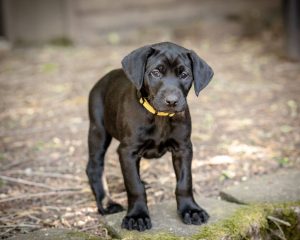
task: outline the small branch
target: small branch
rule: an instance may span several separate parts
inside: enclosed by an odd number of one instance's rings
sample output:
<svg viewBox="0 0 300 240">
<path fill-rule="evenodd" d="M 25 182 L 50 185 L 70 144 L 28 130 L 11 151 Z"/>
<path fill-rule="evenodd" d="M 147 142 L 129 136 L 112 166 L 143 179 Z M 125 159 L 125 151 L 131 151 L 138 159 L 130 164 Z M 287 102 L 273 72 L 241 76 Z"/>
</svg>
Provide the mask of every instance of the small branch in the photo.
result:
<svg viewBox="0 0 300 240">
<path fill-rule="evenodd" d="M 278 237 L 283 240 L 287 240 L 285 236 L 284 232 L 281 227 L 279 223 L 280 223 L 287 226 L 291 226 L 290 223 L 287 222 L 272 216 L 268 216 L 267 219 L 269 219 L 271 221 L 276 225 L 280 232 L 280 236 L 279 234 L 274 234 Z"/>
<path fill-rule="evenodd" d="M 1 172 L 3 172 L 9 169 L 25 163 L 28 163 L 32 161 L 32 159 L 23 160 L 25 159 L 23 159 L 19 160 L 19 159 L 15 161 L 10 164 L 6 165 L 7 166 L 2 166 L 0 169 Z"/>
<path fill-rule="evenodd" d="M 41 225 L 25 224 L 19 224 L 15 225 L 0 225 L 0 228 L 17 228 L 21 227 L 32 228 L 40 228 L 41 226 Z"/>
<path fill-rule="evenodd" d="M 58 178 L 71 180 L 84 181 L 86 180 L 77 176 L 69 175 L 71 174 L 58 173 L 54 173 L 44 172 L 38 171 L 26 172 L 26 170 L 12 170 L 10 171 L 6 171 L 6 173 L 13 174 L 20 174 L 28 176 L 39 176 L 53 178 Z"/>
<path fill-rule="evenodd" d="M 272 221 L 274 222 L 274 221 L 289 227 L 291 227 L 291 224 L 288 222 L 272 216 L 268 216 L 267 218 Z"/>
<path fill-rule="evenodd" d="M 46 185 L 47 184 L 38 183 L 22 179 L 18 178 L 16 178 L 0 175 L 0 179 L 4 179 L 3 180 L 17 183 L 22 184 L 33 186 L 37 187 L 44 188 L 51 190 L 58 191 L 79 190 L 81 189 L 79 188 L 71 188 L 73 187 L 67 188 L 63 188 L 59 189 L 55 187 L 51 187 Z"/>
<path fill-rule="evenodd" d="M 37 217 L 30 214 L 29 214 L 26 216 L 33 220 L 35 220 L 38 225 L 41 221 L 41 219 Z"/>
<path fill-rule="evenodd" d="M 6 234 L 15 229 L 16 228 L 8 228 L 8 229 L 0 233 L 0 236 L 6 235 Z"/>
<path fill-rule="evenodd" d="M 16 183 L 28 185 L 38 187 L 44 188 L 52 190 L 55 190 L 55 188 L 51 187 L 41 183 L 38 183 L 34 182 L 21 179 L 17 178 L 10 177 L 6 176 L 0 175 L 0 179 L 7 181 L 14 182 Z"/>
<path fill-rule="evenodd" d="M 55 191 L 43 192 L 31 194 L 21 195 L 13 197 L 5 198 L 6 199 L 1 199 L 0 202 L 1 203 L 17 200 L 25 199 L 36 198 L 41 198 L 53 195 L 64 195 L 79 194 L 87 192 L 87 191 L 82 190 L 80 191 L 76 190 L 70 191 L 71 190 L 67 191 Z"/>
<path fill-rule="evenodd" d="M 83 181 L 85 179 L 79 178 L 81 177 L 72 176 L 68 174 L 55 173 L 39 172 L 32 172 L 34 173 L 30 173 L 29 175 L 33 175 L 40 176 L 56 178 L 66 179 L 73 180 Z"/>
<path fill-rule="evenodd" d="M 102 226 L 98 224 L 95 224 L 97 225 L 88 226 L 84 228 L 80 229 L 80 231 L 86 231 L 91 230 L 96 228 L 100 228 Z"/>
</svg>

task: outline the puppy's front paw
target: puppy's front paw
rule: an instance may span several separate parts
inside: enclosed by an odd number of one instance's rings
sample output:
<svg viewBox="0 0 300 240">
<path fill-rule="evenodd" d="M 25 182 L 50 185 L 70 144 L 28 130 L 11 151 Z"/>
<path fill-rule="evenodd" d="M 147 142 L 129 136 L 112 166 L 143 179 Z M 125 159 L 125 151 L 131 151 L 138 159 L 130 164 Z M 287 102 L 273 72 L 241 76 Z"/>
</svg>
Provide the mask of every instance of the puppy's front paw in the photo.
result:
<svg viewBox="0 0 300 240">
<path fill-rule="evenodd" d="M 209 217 L 208 213 L 204 210 L 200 208 L 201 209 L 195 209 L 189 208 L 185 210 L 181 213 L 182 221 L 186 224 L 200 225 L 205 223 L 208 221 Z"/>
<path fill-rule="evenodd" d="M 144 231 L 147 229 L 151 229 L 152 226 L 150 218 L 148 215 L 142 214 L 144 215 L 130 216 L 126 216 L 123 218 L 122 227 L 123 228 L 130 230 L 133 230 Z"/>
</svg>

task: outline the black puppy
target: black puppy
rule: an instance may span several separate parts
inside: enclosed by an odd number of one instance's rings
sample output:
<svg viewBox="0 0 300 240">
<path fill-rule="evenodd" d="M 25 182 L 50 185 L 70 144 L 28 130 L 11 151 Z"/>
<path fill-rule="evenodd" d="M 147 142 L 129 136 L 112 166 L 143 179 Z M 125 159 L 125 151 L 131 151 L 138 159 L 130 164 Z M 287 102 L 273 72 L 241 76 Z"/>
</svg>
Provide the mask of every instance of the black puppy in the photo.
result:
<svg viewBox="0 0 300 240">
<path fill-rule="evenodd" d="M 194 201 L 192 186 L 191 162 L 193 157 L 191 138 L 191 119 L 186 100 L 187 95 L 193 83 L 196 95 L 208 84 L 213 75 L 211 67 L 194 52 L 172 43 L 165 42 L 139 48 L 125 57 L 122 62 L 123 69 L 113 70 L 101 79 L 91 90 L 89 98 L 89 110 L 90 124 L 88 141 L 89 149 L 89 161 L 87 167 L 87 173 L 91 187 L 96 199 L 99 213 L 108 214 L 123 210 L 122 206 L 112 201 L 108 195 L 106 184 L 103 178 L 105 153 L 113 137 L 120 141 L 118 152 L 128 199 L 128 210 L 121 227 L 131 230 L 133 229 L 141 231 L 151 228 L 151 221 L 149 215 L 145 189 L 140 177 L 139 166 L 141 158 L 159 158 L 169 150 L 172 154 L 172 159 L 177 181 L 176 189 L 177 211 L 185 224 L 201 224 L 206 222 L 210 216 Z"/>
</svg>

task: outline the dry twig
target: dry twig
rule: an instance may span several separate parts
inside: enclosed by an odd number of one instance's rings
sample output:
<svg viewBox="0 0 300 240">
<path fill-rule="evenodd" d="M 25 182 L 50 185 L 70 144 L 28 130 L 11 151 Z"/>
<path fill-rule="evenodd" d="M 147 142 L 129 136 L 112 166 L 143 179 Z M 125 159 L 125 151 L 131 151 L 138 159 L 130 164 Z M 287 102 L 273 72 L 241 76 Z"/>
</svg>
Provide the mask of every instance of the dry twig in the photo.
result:
<svg viewBox="0 0 300 240">
<path fill-rule="evenodd" d="M 28 185 L 38 187 L 49 189 L 51 190 L 55 190 L 55 188 L 51 187 L 41 183 L 38 183 L 22 179 L 18 178 L 16 178 L 0 175 L 0 179 L 4 180 L 5 181 L 15 182 L 16 183 Z"/>
<path fill-rule="evenodd" d="M 31 162 L 33 160 L 31 159 L 24 160 L 24 159 L 19 160 L 19 159 L 15 161 L 10 164 L 6 165 L 7 166 L 2 166 L 0 170 L 2 173 L 2 171 L 6 171 L 8 169 L 18 166 L 22 164 Z"/>
<path fill-rule="evenodd" d="M 18 196 L 6 198 L 5 199 L 1 199 L 0 202 L 1 203 L 17 200 L 33 198 L 41 198 L 53 195 L 67 195 L 84 193 L 87 191 L 80 191 L 76 190 L 70 191 L 72 190 L 67 190 L 65 191 L 54 191 L 44 192 L 29 194 L 25 194 L 27 195 L 22 194 Z"/>
<path fill-rule="evenodd" d="M 102 226 L 98 224 L 95 224 L 95 225 L 84 227 L 86 228 L 79 229 L 82 231 L 87 231 L 92 229 L 99 228 Z"/>
<path fill-rule="evenodd" d="M 1 236 L 8 234 L 9 232 L 14 230 L 16 228 L 9 228 L 4 231 L 0 233 L 0 237 Z"/>
<path fill-rule="evenodd" d="M 80 190 L 80 188 L 64 188 L 58 189 L 55 187 L 51 187 L 41 183 L 38 183 L 22 179 L 18 178 L 16 178 L 0 175 L 0 179 L 4 179 L 3 180 L 17 183 L 22 184 L 38 187 L 45 188 L 51 190 L 59 191 L 76 190 Z"/>
<path fill-rule="evenodd" d="M 41 226 L 42 225 L 27 224 L 16 224 L 12 225 L 0 225 L 0 228 L 22 228 L 20 227 L 29 228 L 40 228 Z"/>
<path fill-rule="evenodd" d="M 26 170 L 12 170 L 10 171 L 6 171 L 6 173 L 13 174 L 20 174 L 30 176 L 38 176 L 54 178 L 68 179 L 71 180 L 85 181 L 86 180 L 77 176 L 73 176 L 69 174 L 60 173 L 56 173 L 42 172 L 38 171 L 26 172 Z"/>
<path fill-rule="evenodd" d="M 283 240 L 287 240 L 285 236 L 284 232 L 281 227 L 280 224 L 286 225 L 287 226 L 291 226 L 291 224 L 285 221 L 272 216 L 270 216 L 266 217 L 276 225 L 280 232 L 280 234 L 277 234 L 272 231 L 274 235 L 275 234 L 278 237 Z"/>
<path fill-rule="evenodd" d="M 292 225 L 288 222 L 283 220 L 272 216 L 268 216 L 267 218 L 272 221 L 274 222 L 274 221 L 289 227 Z"/>
</svg>

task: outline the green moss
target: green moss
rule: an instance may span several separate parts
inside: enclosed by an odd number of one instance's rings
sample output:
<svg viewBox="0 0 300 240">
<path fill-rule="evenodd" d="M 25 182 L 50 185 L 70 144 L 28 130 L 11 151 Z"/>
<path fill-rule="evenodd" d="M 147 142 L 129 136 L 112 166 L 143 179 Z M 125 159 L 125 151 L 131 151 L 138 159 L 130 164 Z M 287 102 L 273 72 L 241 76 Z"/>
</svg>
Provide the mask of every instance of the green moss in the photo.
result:
<svg viewBox="0 0 300 240">
<path fill-rule="evenodd" d="M 45 147 L 46 145 L 47 144 L 41 141 L 39 141 L 33 146 L 33 150 L 36 151 L 42 151 Z"/>
<path fill-rule="evenodd" d="M 4 186 L 4 182 L 0 179 L 0 188 Z"/>
<path fill-rule="evenodd" d="M 105 223 L 106 226 L 105 227 L 112 238 L 113 239 L 117 239 L 136 240 L 183 240 L 188 238 L 180 237 L 176 236 L 170 233 L 161 232 L 159 233 L 150 233 L 147 231 L 143 232 L 131 231 L 125 231 L 125 234 L 121 236 L 114 228 L 106 224 Z"/>
<path fill-rule="evenodd" d="M 69 232 L 68 234 L 67 232 L 68 239 L 79 238 L 77 239 L 92 240 L 100 240 L 103 238 L 96 236 L 92 235 L 82 232 Z"/>
<path fill-rule="evenodd" d="M 50 42 L 51 45 L 62 47 L 68 47 L 73 46 L 73 44 L 72 40 L 66 37 L 61 37 L 53 39 Z"/>
<path fill-rule="evenodd" d="M 208 240 L 223 239 L 223 238 L 235 240 L 236 239 L 251 239 L 251 235 L 255 233 L 261 235 L 259 236 L 264 236 L 271 233 L 274 228 L 273 224 L 269 221 L 267 217 L 277 215 L 279 219 L 289 222 L 292 226 L 283 228 L 285 234 L 291 237 L 287 239 L 292 239 L 293 235 L 298 234 L 295 232 L 298 221 L 296 214 L 293 210 L 293 207 L 300 206 L 300 202 L 298 203 L 274 204 L 260 204 L 250 205 L 242 207 L 238 210 L 229 218 L 217 223 L 209 225 L 204 226 L 199 233 L 191 237 L 193 239 L 203 239 Z"/>
<path fill-rule="evenodd" d="M 42 67 L 41 71 L 44 73 L 52 73 L 57 71 L 58 67 L 58 65 L 54 63 L 46 63 L 42 65 Z"/>
<path fill-rule="evenodd" d="M 229 218 L 218 223 L 210 225 L 204 226 L 200 233 L 195 235 L 192 239 L 220 239 L 225 236 L 229 237 L 233 239 L 241 239 L 246 238 L 247 233 L 248 233 L 251 226 L 258 226 L 264 228 L 267 224 L 267 219 L 265 218 L 265 214 L 264 209 L 260 206 L 245 206 L 240 209 Z"/>
<path fill-rule="evenodd" d="M 164 233 L 150 234 L 146 232 L 145 233 L 129 232 L 128 233 L 125 237 L 121 238 L 123 239 L 130 240 L 183 240 L 188 238 L 183 237 L 179 237 L 169 233 Z"/>
<path fill-rule="evenodd" d="M 280 225 L 281 229 L 284 233 L 285 238 L 291 240 L 299 240 L 300 238 L 300 233 L 298 228 L 299 222 L 299 216 L 297 216 L 296 212 L 294 208 L 295 207 L 288 207 L 288 208 L 277 210 L 276 209 L 272 215 L 272 216 L 276 217 L 289 223 L 290 225 L 291 226 L 287 226 L 282 224 Z M 274 232 L 279 230 L 277 225 L 274 222 L 270 221 L 269 223 L 268 232 L 269 234 L 273 234 Z"/>
</svg>

